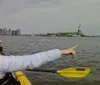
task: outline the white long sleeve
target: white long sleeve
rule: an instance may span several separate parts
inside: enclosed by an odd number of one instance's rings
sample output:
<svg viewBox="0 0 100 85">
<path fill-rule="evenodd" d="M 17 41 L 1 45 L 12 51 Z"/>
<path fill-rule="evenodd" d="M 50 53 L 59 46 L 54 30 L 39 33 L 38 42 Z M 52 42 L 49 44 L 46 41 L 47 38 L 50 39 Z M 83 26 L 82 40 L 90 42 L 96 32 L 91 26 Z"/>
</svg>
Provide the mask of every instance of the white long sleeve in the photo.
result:
<svg viewBox="0 0 100 85">
<path fill-rule="evenodd" d="M 11 72 L 19 70 L 32 69 L 33 69 L 40 66 L 45 63 L 49 61 L 52 61 L 61 57 L 61 51 L 58 49 L 53 49 L 55 50 L 51 50 L 47 51 L 34 54 L 29 55 L 17 56 L 0 56 L 0 75 L 7 72 Z"/>
</svg>

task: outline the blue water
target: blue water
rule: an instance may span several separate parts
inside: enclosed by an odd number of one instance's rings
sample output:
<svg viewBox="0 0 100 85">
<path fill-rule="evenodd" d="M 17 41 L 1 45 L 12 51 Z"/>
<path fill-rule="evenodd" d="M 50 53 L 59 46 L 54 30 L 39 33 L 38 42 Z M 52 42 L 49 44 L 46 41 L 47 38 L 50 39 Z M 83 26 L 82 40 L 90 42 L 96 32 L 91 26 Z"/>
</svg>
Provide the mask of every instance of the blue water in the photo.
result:
<svg viewBox="0 0 100 85">
<path fill-rule="evenodd" d="M 21 55 L 30 54 L 38 52 L 45 51 L 50 49 L 54 49 L 56 48 L 60 49 L 67 48 L 78 44 L 81 46 L 76 50 L 77 54 L 76 58 L 73 61 L 70 56 L 63 57 L 51 63 L 51 62 L 48 63 L 38 68 L 45 69 L 61 69 L 69 67 L 78 66 L 82 66 L 89 67 L 91 69 L 91 73 L 87 76 L 83 78 L 79 79 L 65 78 L 61 76 L 58 74 L 45 73 L 31 72 L 26 72 L 25 70 L 25 74 L 28 76 L 29 80 L 34 84 L 32 85 L 63 85 L 61 84 L 66 85 L 99 85 L 100 81 L 100 38 L 96 38 L 90 37 L 91 38 L 85 37 L 86 38 L 82 37 L 43 37 L 25 36 L 0 36 L 0 39 L 3 41 L 4 51 L 6 55 Z"/>
</svg>

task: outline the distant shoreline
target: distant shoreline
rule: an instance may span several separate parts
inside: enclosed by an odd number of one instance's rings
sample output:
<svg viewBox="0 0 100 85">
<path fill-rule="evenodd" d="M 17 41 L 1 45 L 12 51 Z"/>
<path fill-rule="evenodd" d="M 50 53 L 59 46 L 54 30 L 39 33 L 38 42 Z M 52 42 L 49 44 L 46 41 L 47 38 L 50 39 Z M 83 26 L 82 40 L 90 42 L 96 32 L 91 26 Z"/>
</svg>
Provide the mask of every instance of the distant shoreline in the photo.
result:
<svg viewBox="0 0 100 85">
<path fill-rule="evenodd" d="M 27 35 L 8 35 L 11 36 L 27 36 L 40 37 L 100 37 L 100 36 L 39 36 Z M 1 36 L 8 36 L 6 35 L 0 35 Z"/>
</svg>

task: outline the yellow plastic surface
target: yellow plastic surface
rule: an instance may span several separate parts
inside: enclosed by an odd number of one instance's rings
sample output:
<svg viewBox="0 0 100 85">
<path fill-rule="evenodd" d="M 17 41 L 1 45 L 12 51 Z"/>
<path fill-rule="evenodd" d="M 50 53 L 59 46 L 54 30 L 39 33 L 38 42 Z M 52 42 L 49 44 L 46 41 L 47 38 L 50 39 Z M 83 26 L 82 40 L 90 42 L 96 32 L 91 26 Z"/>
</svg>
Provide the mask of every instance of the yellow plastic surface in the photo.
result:
<svg viewBox="0 0 100 85">
<path fill-rule="evenodd" d="M 72 67 L 74 68 L 69 68 L 61 70 L 57 70 L 57 74 L 58 73 L 64 77 L 77 78 L 81 78 L 87 76 L 89 74 L 90 70 L 89 68 L 81 67 Z"/>
<path fill-rule="evenodd" d="M 19 71 L 15 72 L 15 73 L 17 80 L 18 81 L 22 84 L 20 85 L 32 85 L 31 82 L 30 82 L 22 71 Z"/>
</svg>

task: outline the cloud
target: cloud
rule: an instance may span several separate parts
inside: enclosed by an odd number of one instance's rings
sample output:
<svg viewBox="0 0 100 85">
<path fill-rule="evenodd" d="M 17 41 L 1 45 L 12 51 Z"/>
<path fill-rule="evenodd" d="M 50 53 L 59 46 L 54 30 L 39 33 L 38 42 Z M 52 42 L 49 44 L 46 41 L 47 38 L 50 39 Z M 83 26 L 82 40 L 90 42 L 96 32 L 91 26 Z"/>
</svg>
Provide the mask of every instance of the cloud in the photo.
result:
<svg viewBox="0 0 100 85">
<path fill-rule="evenodd" d="M 76 31 L 79 23 L 83 24 L 82 25 L 82 30 L 86 33 L 90 33 L 99 34 L 98 31 L 95 31 L 96 29 L 99 30 L 100 25 L 99 24 L 100 20 L 98 18 L 100 14 L 99 9 L 100 11 L 100 0 L 0 0 L 0 24 L 1 28 L 4 27 L 10 28 L 8 27 L 15 28 L 20 28 L 24 33 L 41 32 L 50 32 L 67 31 Z M 92 29 L 95 28 L 95 29 L 93 32 L 89 30 Z"/>
</svg>

